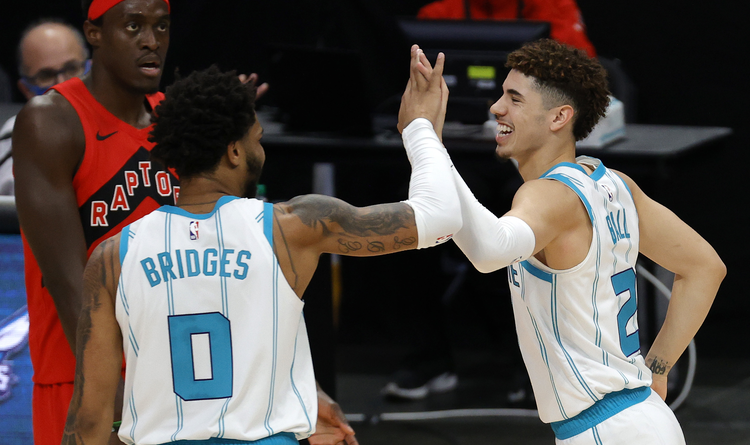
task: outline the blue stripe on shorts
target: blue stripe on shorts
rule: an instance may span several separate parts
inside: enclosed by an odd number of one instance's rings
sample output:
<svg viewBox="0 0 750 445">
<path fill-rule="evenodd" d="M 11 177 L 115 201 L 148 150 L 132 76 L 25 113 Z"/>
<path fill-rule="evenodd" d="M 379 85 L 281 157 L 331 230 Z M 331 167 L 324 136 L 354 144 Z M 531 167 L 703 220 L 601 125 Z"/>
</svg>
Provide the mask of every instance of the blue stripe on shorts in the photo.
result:
<svg viewBox="0 0 750 445">
<path fill-rule="evenodd" d="M 575 436 L 597 425 L 605 420 L 630 407 L 647 399 L 651 393 L 651 387 L 641 387 L 634 389 L 624 389 L 620 391 L 608 394 L 588 408 L 572 418 L 556 422 L 550 424 L 558 440 L 564 440 Z"/>
</svg>

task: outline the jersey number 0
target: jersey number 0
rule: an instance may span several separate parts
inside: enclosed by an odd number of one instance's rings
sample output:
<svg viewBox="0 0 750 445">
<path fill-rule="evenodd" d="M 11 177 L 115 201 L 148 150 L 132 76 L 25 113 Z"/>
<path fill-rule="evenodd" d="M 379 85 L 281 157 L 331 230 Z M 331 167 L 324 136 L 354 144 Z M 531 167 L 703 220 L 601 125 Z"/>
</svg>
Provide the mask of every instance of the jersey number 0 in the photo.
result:
<svg viewBox="0 0 750 445">
<path fill-rule="evenodd" d="M 227 398 L 232 396 L 233 369 L 230 321 L 219 312 L 168 316 L 173 384 L 175 393 L 185 401 Z"/>
</svg>

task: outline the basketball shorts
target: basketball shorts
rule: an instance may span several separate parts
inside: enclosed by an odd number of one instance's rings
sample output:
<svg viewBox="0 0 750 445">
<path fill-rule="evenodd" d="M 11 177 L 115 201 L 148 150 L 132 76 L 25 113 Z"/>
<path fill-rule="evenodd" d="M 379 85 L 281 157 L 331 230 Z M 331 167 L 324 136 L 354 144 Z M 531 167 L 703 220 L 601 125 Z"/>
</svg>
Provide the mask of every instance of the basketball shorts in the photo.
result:
<svg viewBox="0 0 750 445">
<path fill-rule="evenodd" d="M 557 438 L 556 445 L 629 445 L 638 444 L 661 445 L 685 445 L 684 435 L 678 422 L 673 412 L 659 396 L 649 388 L 644 388 L 651 392 L 644 400 L 628 407 L 575 436 L 563 439 Z"/>
<path fill-rule="evenodd" d="M 62 440 L 68 409 L 74 389 L 74 382 L 55 384 L 34 384 L 32 396 L 32 417 L 34 441 L 34 445 L 59 445 Z"/>
</svg>

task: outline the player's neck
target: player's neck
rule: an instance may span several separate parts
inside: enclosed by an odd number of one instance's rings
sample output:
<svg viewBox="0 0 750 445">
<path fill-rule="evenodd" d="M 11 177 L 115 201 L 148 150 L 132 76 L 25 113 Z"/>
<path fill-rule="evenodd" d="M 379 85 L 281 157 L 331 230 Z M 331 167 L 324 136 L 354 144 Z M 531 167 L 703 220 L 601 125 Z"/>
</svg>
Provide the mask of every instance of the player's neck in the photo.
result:
<svg viewBox="0 0 750 445">
<path fill-rule="evenodd" d="M 525 182 L 536 179 L 540 177 L 556 165 L 563 162 L 575 163 L 575 147 L 571 148 L 554 148 L 550 147 L 537 150 L 531 153 L 526 157 L 521 159 L 517 159 L 519 172 Z"/>
<path fill-rule="evenodd" d="M 211 213 L 214 210 L 216 202 L 221 198 L 227 196 L 240 196 L 241 192 L 238 188 L 224 181 L 217 180 L 214 176 L 198 176 L 190 178 L 181 178 L 180 189 L 180 194 L 177 201 L 177 206 L 182 208 L 192 213 L 199 214 Z"/>
<path fill-rule="evenodd" d="M 92 73 L 82 79 L 92 96 L 105 108 L 116 117 L 127 124 L 139 129 L 144 128 L 150 125 L 150 110 L 146 106 L 145 94 L 125 87 L 122 83 L 116 81 L 104 70 L 98 70 L 95 74 L 92 67 Z"/>
</svg>

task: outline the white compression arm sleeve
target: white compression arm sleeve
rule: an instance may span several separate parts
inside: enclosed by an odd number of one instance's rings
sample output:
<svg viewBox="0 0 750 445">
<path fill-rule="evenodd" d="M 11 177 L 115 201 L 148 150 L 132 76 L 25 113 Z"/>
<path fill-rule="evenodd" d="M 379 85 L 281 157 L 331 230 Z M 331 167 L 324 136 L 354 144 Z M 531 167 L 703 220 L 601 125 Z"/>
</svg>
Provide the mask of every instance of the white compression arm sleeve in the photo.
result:
<svg viewBox="0 0 750 445">
<path fill-rule="evenodd" d="M 452 177 L 452 163 L 448 154 L 436 134 L 429 119 L 419 118 L 411 122 L 402 132 L 402 138 L 412 170 L 409 188 L 409 200 L 403 201 L 413 207 L 418 235 L 418 249 L 435 246 L 448 240 L 461 228 L 462 220 L 456 187 Z"/>
<path fill-rule="evenodd" d="M 462 229 L 453 237 L 456 243 L 479 272 L 486 273 L 492 272 L 515 262 L 527 259 L 534 253 L 535 241 L 535 236 L 528 224 L 519 218 L 511 216 L 504 216 L 499 218 L 483 206 L 475 197 L 458 172 L 453 168 L 457 190 L 461 204 L 463 223 Z"/>
</svg>

